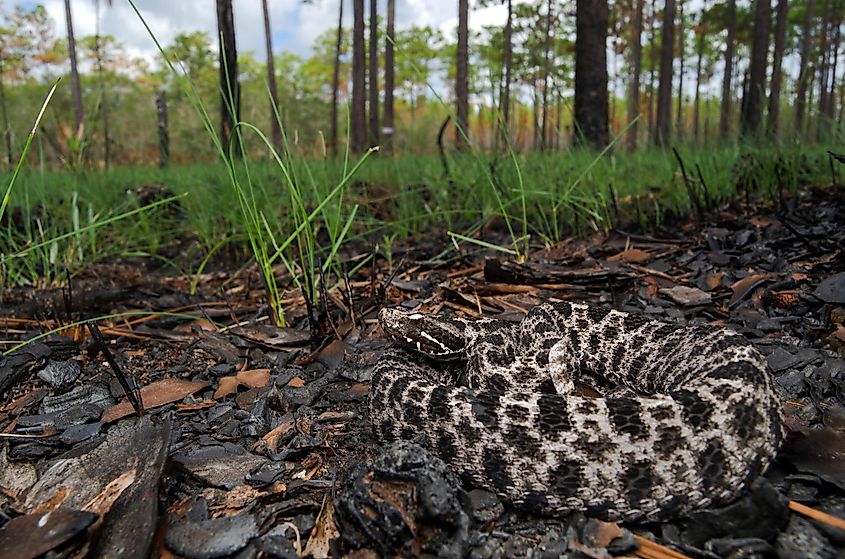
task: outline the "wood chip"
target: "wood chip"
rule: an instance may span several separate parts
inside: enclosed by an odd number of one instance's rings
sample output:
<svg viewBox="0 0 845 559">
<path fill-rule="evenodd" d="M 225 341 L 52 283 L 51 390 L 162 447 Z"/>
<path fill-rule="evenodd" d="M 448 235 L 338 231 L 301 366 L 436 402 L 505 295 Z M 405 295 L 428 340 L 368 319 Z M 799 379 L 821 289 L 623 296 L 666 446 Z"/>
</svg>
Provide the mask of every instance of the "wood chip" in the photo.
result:
<svg viewBox="0 0 845 559">
<path fill-rule="evenodd" d="M 141 398 L 145 409 L 149 410 L 166 404 L 181 400 L 187 396 L 209 386 L 210 382 L 190 381 L 175 379 L 164 379 L 141 388 Z M 103 411 L 101 420 L 107 423 L 117 420 L 132 414 L 134 410 L 131 404 L 125 400 Z"/>
</svg>

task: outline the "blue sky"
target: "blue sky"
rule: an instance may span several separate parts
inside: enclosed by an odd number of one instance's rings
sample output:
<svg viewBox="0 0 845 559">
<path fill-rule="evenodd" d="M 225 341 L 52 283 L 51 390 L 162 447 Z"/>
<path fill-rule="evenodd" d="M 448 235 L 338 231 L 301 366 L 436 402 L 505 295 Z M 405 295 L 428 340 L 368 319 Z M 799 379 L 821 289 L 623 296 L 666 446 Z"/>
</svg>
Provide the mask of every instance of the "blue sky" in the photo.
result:
<svg viewBox="0 0 845 559">
<path fill-rule="evenodd" d="M 271 23 L 274 30 L 274 51 L 278 52 L 283 50 L 304 55 L 309 53 L 314 38 L 327 29 L 336 27 L 338 0 L 315 0 L 307 6 L 300 0 L 269 0 Z M 136 0 L 136 4 L 160 41 L 166 44 L 179 32 L 202 30 L 214 37 L 216 33 L 215 0 Z M 124 44 L 130 54 L 154 60 L 155 47 L 126 0 L 115 0 L 110 8 L 106 0 L 100 0 L 102 33 L 113 35 Z M 413 25 L 432 25 L 450 33 L 455 31 L 457 0 L 396 0 L 397 28 Z M 233 0 L 239 51 L 254 51 L 257 59 L 265 60 L 261 0 Z M 76 36 L 94 34 L 96 22 L 95 0 L 71 0 Z M 18 0 L 15 4 L 29 6 L 42 3 L 55 22 L 57 34 L 65 35 L 64 0 Z M 504 23 L 505 14 L 502 5 L 472 11 L 471 26 L 478 29 L 483 25 Z M 351 0 L 345 0 L 344 17 L 347 26 L 351 26 Z M 383 12 L 387 0 L 379 0 L 379 9 Z"/>
</svg>

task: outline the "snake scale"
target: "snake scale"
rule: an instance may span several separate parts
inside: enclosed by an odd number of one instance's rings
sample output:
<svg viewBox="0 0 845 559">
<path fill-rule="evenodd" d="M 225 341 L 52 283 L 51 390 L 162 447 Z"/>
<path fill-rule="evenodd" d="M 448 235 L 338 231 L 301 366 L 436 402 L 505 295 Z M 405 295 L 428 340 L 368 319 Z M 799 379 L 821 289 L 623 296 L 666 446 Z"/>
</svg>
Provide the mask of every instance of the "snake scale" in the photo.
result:
<svg viewBox="0 0 845 559">
<path fill-rule="evenodd" d="M 783 435 L 779 401 L 761 356 L 743 336 L 728 329 L 705 326 L 679 326 L 600 307 L 564 302 L 534 306 L 520 322 L 439 317 L 398 309 L 384 309 L 380 315 L 381 326 L 394 343 L 375 364 L 369 402 L 373 433 L 381 443 L 402 439 L 421 440 L 469 484 L 488 489 L 516 507 L 556 516 L 579 510 L 606 520 L 657 521 L 736 498 L 773 460 Z M 586 395 L 575 384 L 588 384 L 600 393 L 596 398 Z"/>
</svg>

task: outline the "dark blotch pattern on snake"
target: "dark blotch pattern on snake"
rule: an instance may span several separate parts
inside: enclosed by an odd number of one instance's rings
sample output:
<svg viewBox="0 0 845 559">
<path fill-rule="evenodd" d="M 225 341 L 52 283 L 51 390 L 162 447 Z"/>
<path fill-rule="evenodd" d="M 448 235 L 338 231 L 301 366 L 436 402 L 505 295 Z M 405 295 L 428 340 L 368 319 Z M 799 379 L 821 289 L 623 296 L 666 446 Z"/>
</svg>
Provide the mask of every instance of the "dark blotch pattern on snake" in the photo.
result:
<svg viewBox="0 0 845 559">
<path fill-rule="evenodd" d="M 469 484 L 486 488 L 518 507 L 545 514 L 560 515 L 579 510 L 604 519 L 634 521 L 660 520 L 736 498 L 773 460 L 782 437 L 780 406 L 762 357 L 739 333 L 707 326 L 680 327 L 617 311 L 578 304 L 556 303 L 534 307 L 519 324 L 493 319 L 471 320 L 431 316 L 397 309 L 383 309 L 380 318 L 383 329 L 397 343 L 376 362 L 370 396 L 370 412 L 374 435 L 382 442 L 411 438 L 420 439 Z M 604 394 L 599 399 L 583 396 L 574 383 L 587 380 Z"/>
</svg>

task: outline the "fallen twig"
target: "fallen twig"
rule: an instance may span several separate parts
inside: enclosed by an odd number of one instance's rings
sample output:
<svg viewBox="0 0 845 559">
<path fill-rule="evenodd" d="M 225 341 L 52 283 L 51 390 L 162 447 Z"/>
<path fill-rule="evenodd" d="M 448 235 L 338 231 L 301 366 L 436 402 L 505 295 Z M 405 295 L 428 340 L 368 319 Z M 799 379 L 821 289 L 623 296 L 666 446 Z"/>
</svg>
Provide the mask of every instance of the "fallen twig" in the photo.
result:
<svg viewBox="0 0 845 559">
<path fill-rule="evenodd" d="M 840 518 L 818 510 L 794 501 L 790 500 L 788 505 L 791 510 L 815 520 L 829 525 L 841 530 L 845 530 L 845 519 Z"/>
<path fill-rule="evenodd" d="M 633 537 L 640 547 L 635 553 L 639 557 L 646 559 L 691 559 L 690 557 L 660 544 L 638 535 L 634 534 Z"/>
</svg>

